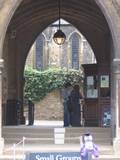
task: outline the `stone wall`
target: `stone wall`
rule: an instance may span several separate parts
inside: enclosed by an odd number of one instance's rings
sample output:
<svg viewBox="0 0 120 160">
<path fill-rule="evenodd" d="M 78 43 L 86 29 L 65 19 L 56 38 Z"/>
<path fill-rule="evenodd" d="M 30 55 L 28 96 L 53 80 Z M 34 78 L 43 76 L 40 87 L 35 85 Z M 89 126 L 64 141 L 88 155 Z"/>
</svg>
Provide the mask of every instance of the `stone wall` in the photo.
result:
<svg viewBox="0 0 120 160">
<path fill-rule="evenodd" d="M 53 91 L 47 95 L 44 99 L 39 102 L 35 103 L 35 120 L 63 120 L 63 112 L 62 97 L 60 95 L 60 91 L 58 90 L 54 90 L 56 91 Z M 26 115 L 27 117 L 27 114 Z"/>
</svg>

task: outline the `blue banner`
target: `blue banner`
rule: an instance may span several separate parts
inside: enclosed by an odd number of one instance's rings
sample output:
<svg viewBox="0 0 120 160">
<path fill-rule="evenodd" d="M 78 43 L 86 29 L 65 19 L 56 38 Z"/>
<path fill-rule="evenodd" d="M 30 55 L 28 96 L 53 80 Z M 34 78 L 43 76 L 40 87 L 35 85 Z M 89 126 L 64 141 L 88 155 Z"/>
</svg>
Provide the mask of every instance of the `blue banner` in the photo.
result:
<svg viewBox="0 0 120 160">
<path fill-rule="evenodd" d="M 81 160 L 80 155 L 80 153 L 78 152 L 46 152 L 48 153 L 44 152 L 37 152 L 35 153 L 27 153 L 26 156 L 26 160 Z"/>
</svg>

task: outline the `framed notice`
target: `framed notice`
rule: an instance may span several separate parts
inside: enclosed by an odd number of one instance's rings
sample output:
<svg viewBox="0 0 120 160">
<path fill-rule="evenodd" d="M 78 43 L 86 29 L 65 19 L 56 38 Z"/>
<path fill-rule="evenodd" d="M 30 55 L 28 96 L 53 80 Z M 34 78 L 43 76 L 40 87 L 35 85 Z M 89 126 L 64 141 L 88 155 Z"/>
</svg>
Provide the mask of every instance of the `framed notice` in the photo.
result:
<svg viewBox="0 0 120 160">
<path fill-rule="evenodd" d="M 111 123 L 111 115 L 110 106 L 105 106 L 103 110 L 102 117 L 102 126 L 105 127 L 109 127 Z"/>
<path fill-rule="evenodd" d="M 87 98 L 97 98 L 98 96 L 98 90 L 96 84 L 96 76 L 87 76 L 87 82 L 86 95 Z"/>
<path fill-rule="evenodd" d="M 100 87 L 103 88 L 108 88 L 109 86 L 109 75 L 101 75 L 100 80 Z"/>
<path fill-rule="evenodd" d="M 96 89 L 90 89 L 88 90 L 87 91 L 87 98 L 97 98 L 98 96 L 98 90 Z"/>
<path fill-rule="evenodd" d="M 87 85 L 93 85 L 94 83 L 94 81 L 93 76 L 88 76 L 87 79 Z"/>
</svg>

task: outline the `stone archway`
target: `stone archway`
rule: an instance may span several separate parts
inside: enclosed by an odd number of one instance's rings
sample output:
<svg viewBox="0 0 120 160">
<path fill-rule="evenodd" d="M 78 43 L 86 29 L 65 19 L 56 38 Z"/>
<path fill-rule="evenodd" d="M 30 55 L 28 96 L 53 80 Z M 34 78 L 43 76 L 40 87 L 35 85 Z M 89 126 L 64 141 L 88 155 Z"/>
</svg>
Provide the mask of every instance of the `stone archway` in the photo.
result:
<svg viewBox="0 0 120 160">
<path fill-rule="evenodd" d="M 3 0 L 0 4 L 1 9 L 0 11 L 1 19 L 0 23 L 1 27 L 0 38 L 1 36 L 0 43 L 0 53 L 2 59 L 2 54 L 3 44 L 7 28 L 12 17 L 19 6 L 21 4 L 22 0 L 12 0 L 11 2 L 8 0 L 4 1 Z M 118 35 L 120 31 L 119 30 L 119 24 L 115 23 L 119 20 L 119 17 L 116 11 L 115 5 L 111 4 L 113 3 L 113 1 L 109 1 L 103 0 L 102 2 L 99 0 L 95 0 L 96 3 L 103 13 L 105 17 L 108 22 L 108 24 L 110 28 L 112 35 L 113 40 L 114 38 L 115 43 L 114 45 L 118 48 L 119 45 L 115 45 L 117 44 L 118 37 L 116 36 Z M 115 3 L 119 3 L 118 1 Z"/>
<path fill-rule="evenodd" d="M 34 29 L 37 32 L 33 34 L 32 35 L 22 31 L 26 27 L 26 31 L 27 31 L 28 28 L 29 33 L 33 32 L 33 29 L 26 26 L 26 25 L 30 26 L 31 22 L 36 23 L 38 17 L 26 23 L 24 18 L 23 20 L 22 18 L 23 15 L 20 16 L 20 12 L 18 11 L 22 11 L 21 13 L 23 13 L 27 15 L 24 9 L 24 6 L 27 12 L 27 7 L 29 3 L 29 0 L 24 3 L 23 2 L 22 0 L 16 0 L 8 1 L 10 0 L 6 0 L 1 2 L 0 16 L 5 18 L 0 18 L 0 38 L 1 36 L 0 43 L 0 55 L 1 59 L 5 59 L 5 65 L 11 66 L 12 65 L 12 68 L 9 68 L 8 73 L 8 77 L 9 77 L 12 70 L 15 72 L 12 76 L 12 80 L 10 77 L 10 83 L 14 83 L 15 85 L 12 90 L 10 90 L 9 96 L 13 91 L 14 93 L 12 99 L 13 98 L 17 95 L 18 99 L 22 97 L 22 88 L 23 84 L 19 82 L 23 81 L 22 77 L 24 66 L 25 60 L 27 55 L 27 51 L 31 44 L 38 34 L 40 32 L 49 24 L 57 19 L 57 16 L 55 16 L 57 12 L 57 2 L 56 4 L 54 0 L 52 4 L 47 6 L 46 4 L 48 4 L 49 0 L 45 0 L 48 3 L 44 4 L 42 0 L 38 2 L 42 4 L 43 4 L 44 8 L 41 8 L 42 12 L 41 13 L 43 17 L 39 18 L 44 19 L 37 24 L 37 26 L 35 23 Z M 114 1 L 99 0 L 95 0 L 96 3 L 92 2 L 90 2 L 92 4 L 96 7 L 98 7 L 97 11 L 92 8 L 89 8 L 93 11 L 98 13 L 97 15 L 100 21 L 99 21 L 98 25 L 96 20 L 95 23 L 91 24 L 91 19 L 89 19 L 88 15 L 86 16 L 85 14 L 86 25 L 89 24 L 90 26 L 90 30 L 84 30 L 84 25 L 81 29 L 81 27 L 77 20 L 80 18 L 81 22 L 80 21 L 81 25 L 83 20 L 82 17 L 84 16 L 83 11 L 81 17 L 73 18 L 69 12 L 73 5 L 73 11 L 77 10 L 78 11 L 80 10 L 77 7 L 78 2 L 76 1 L 71 0 L 71 4 L 69 1 L 69 7 L 71 7 L 67 9 L 66 4 L 67 6 L 67 1 L 63 3 L 63 8 L 62 17 L 66 20 L 67 20 L 74 25 L 80 30 L 82 31 L 87 38 L 96 53 L 100 49 L 100 45 L 96 43 L 96 46 L 94 46 L 97 36 L 100 36 L 100 32 L 98 35 L 97 33 L 95 37 L 92 37 L 92 34 L 98 30 L 104 32 L 105 29 L 110 29 L 112 39 L 110 39 L 109 35 L 104 35 L 101 39 L 102 41 L 104 38 L 104 36 L 107 36 L 111 44 L 113 43 L 113 46 L 111 47 L 111 51 L 107 51 L 108 53 L 113 52 L 111 55 L 112 55 L 111 62 L 115 57 L 115 60 L 113 64 L 114 68 L 111 73 L 113 74 L 114 84 L 118 84 L 119 80 L 119 76 L 113 73 L 118 73 L 119 69 L 120 71 L 119 66 L 120 61 L 119 59 L 120 55 L 119 53 L 120 45 L 119 47 L 120 37 L 120 30 L 119 23 L 120 19 L 117 12 L 115 11 L 117 10 L 112 2 Z M 13 56 L 8 57 L 7 61 L 5 55 L 9 51 L 5 51 L 7 43 L 9 42 L 9 35 L 12 34 L 16 34 L 16 30 L 14 30 L 17 25 L 20 34 L 19 35 L 19 40 L 17 44 L 16 37 L 13 38 L 13 40 L 10 45 L 10 49 L 11 53 L 14 52 Z M 103 24 L 100 22 L 103 20 L 106 27 L 104 28 L 99 24 Z M 12 64 L 12 58 L 18 61 L 16 66 L 16 63 Z M 114 100 L 112 101 L 116 101 L 116 105 L 119 106 L 118 100 L 117 100 L 114 95 Z M 47 13 L 46 11 L 49 11 L 50 16 L 46 17 L 43 16 Z M 21 18 L 24 22 L 19 24 L 17 17 L 18 16 L 20 22 Z M 21 44 L 21 46 L 18 46 L 17 51 L 16 49 L 14 45 L 16 42 L 16 45 Z M 20 70 L 19 74 L 17 74 L 17 70 L 14 70 L 14 69 L 18 67 Z M 114 89 L 113 87 L 113 92 L 115 92 L 117 86 L 115 85 Z M 99 55 L 97 55 L 101 60 L 102 63 L 102 58 L 99 53 Z M 17 58 L 15 56 L 15 52 L 16 50 L 18 55 Z M 78 16 L 75 12 L 74 17 Z M 92 27 L 95 27 L 94 30 L 91 30 Z M 104 46 L 103 49 L 103 53 L 105 53 Z M 80 3 L 84 6 L 84 2 Z M 14 92 L 14 88 L 17 88 L 15 92 Z M 0 100 L 0 107 L 2 103 Z M 24 35 L 22 38 L 21 33 Z M 104 60 L 106 62 L 106 56 Z M 114 94 L 118 96 L 118 93 Z M 2 97 L 2 93 L 0 94 L 1 96 L 0 97 Z M 82 12 L 77 12 L 79 13 L 78 15 Z M 20 59 L 24 59 L 22 60 L 20 62 Z M 7 64 L 8 60 L 10 62 Z M 86 0 L 87 4 L 88 2 L 87 0 Z M 13 35 L 11 36 L 15 36 L 17 35 Z M 30 39 L 28 42 L 28 38 Z M 11 87 L 9 83 L 8 86 L 10 86 Z M 12 32 L 8 32 L 11 31 L 12 29 Z M 115 112 L 115 108 L 114 111 L 112 112 Z M 91 16 L 92 18 L 92 13 Z M 21 26 L 23 25 L 24 27 Z M 26 33 L 25 35 L 23 34 Z M 107 43 L 107 38 L 106 41 Z M 44 10 L 45 7 L 45 11 Z"/>
</svg>

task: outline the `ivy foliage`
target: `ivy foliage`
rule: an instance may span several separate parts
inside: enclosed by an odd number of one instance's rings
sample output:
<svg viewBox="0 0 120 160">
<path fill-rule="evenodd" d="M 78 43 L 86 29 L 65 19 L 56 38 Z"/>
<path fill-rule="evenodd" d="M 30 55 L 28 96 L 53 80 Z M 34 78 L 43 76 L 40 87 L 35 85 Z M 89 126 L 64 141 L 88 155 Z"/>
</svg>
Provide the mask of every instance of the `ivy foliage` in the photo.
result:
<svg viewBox="0 0 120 160">
<path fill-rule="evenodd" d="M 83 80 L 82 76 L 79 71 L 75 70 L 69 70 L 54 68 L 48 69 L 44 71 L 38 71 L 34 69 L 28 68 L 26 68 L 24 73 L 25 81 L 25 86 L 24 90 L 25 98 L 29 99 L 33 101 L 39 101 L 44 98 L 47 94 L 53 90 L 62 88 L 64 85 L 65 84 L 69 82 L 70 83 L 73 85 L 76 83 L 82 84 L 82 80 Z"/>
</svg>

